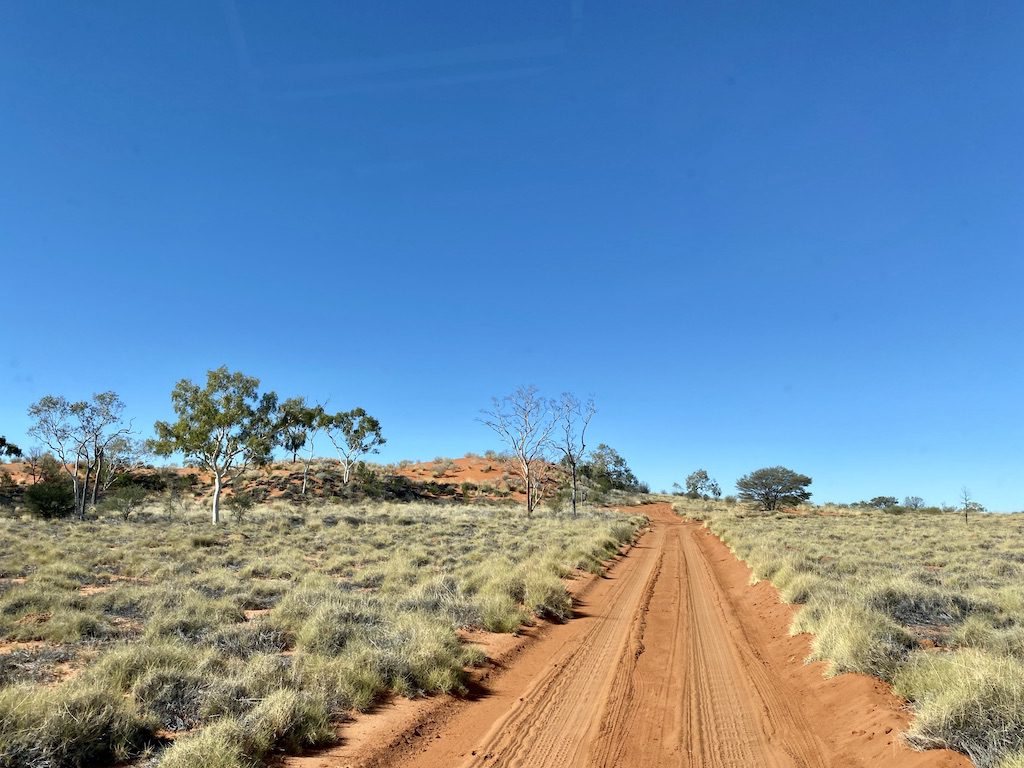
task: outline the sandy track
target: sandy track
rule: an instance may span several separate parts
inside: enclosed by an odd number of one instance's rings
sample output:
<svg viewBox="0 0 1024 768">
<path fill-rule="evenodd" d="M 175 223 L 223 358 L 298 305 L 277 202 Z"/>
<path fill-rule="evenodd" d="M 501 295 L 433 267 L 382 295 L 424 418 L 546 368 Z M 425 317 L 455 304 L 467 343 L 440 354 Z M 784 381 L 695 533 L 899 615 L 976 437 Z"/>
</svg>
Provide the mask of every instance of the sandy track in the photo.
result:
<svg viewBox="0 0 1024 768">
<path fill-rule="evenodd" d="M 305 758 L 317 767 L 398 766 L 405 768 L 571 768 L 640 768 L 670 766 L 685 768 L 868 768 L 967 768 L 966 758 L 947 751 L 912 752 L 896 738 L 908 717 L 881 682 L 852 674 L 826 681 L 820 664 L 803 665 L 808 639 L 787 636 L 791 607 L 779 604 L 769 585 L 746 586 L 748 570 L 720 542 L 695 523 L 680 520 L 666 504 L 645 507 L 653 525 L 626 557 L 619 560 L 606 578 L 593 581 L 577 597 L 577 618 L 565 625 L 547 627 L 469 701 L 450 701 L 442 708 L 434 707 L 384 750 L 350 753 L 347 758 Z"/>
</svg>

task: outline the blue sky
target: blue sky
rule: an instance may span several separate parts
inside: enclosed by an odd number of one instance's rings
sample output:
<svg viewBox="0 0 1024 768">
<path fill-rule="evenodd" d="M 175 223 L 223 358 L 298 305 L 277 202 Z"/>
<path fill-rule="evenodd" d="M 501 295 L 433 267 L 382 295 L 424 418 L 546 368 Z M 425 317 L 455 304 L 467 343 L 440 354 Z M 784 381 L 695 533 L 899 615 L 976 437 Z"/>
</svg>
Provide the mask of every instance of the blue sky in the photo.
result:
<svg viewBox="0 0 1024 768">
<path fill-rule="evenodd" d="M 24 443 L 27 404 L 47 392 L 76 397 L 115 388 L 142 427 L 167 416 L 174 381 L 226 364 L 257 376 L 283 396 L 299 394 L 377 413 L 390 440 L 383 459 L 422 458 L 497 446 L 475 417 L 491 397 L 523 384 L 595 395 L 599 407 L 592 436 L 619 448 L 642 477 L 660 489 L 704 466 L 727 487 L 751 468 L 780 463 L 814 476 L 815 499 L 850 501 L 883 493 L 953 503 L 964 484 L 990 509 L 1024 509 L 1024 428 L 1021 288 L 1024 284 L 1024 8 L 1018 3 L 603 3 L 580 0 L 507 3 L 223 3 L 6 3 L 0 9 L 0 246 L 4 319 L 0 365 L 0 433 Z"/>
</svg>

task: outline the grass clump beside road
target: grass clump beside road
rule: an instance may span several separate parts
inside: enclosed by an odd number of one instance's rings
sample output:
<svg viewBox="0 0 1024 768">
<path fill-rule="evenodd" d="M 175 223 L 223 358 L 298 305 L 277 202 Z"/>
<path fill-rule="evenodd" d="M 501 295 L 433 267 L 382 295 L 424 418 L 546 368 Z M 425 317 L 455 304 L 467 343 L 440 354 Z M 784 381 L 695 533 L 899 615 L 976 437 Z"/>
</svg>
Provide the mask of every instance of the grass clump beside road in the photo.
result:
<svg viewBox="0 0 1024 768">
<path fill-rule="evenodd" d="M 201 512 L 174 520 L 144 511 L 134 520 L 46 521 L 0 517 L 0 643 L 6 643 L 0 663 L 0 768 L 101 766 L 143 755 L 164 768 L 252 767 L 276 753 L 297 751 L 332 741 L 338 721 L 392 693 L 410 696 L 462 690 L 466 667 L 483 661 L 480 650 L 461 642 L 456 631 L 464 626 L 511 633 L 535 615 L 563 621 L 572 611 L 562 578 L 578 570 L 594 572 L 636 533 L 643 520 L 608 511 L 587 511 L 577 518 L 541 512 L 528 519 L 516 508 L 394 504 L 329 506 L 304 510 L 276 502 L 237 522 L 213 530 Z"/>
<path fill-rule="evenodd" d="M 1016 768 L 1024 758 L 1024 515 L 977 515 L 968 522 L 953 514 L 911 512 L 896 514 L 859 508 L 802 508 L 794 512 L 759 513 L 731 503 L 676 501 L 676 511 L 701 520 L 752 568 L 753 580 L 771 580 L 783 600 L 800 605 L 792 630 L 813 633 L 811 659 L 827 661 L 832 674 L 857 671 L 891 681 L 896 692 L 912 703 L 917 716 L 905 737 L 916 747 L 949 747 L 968 755 L 981 768 Z"/>
</svg>

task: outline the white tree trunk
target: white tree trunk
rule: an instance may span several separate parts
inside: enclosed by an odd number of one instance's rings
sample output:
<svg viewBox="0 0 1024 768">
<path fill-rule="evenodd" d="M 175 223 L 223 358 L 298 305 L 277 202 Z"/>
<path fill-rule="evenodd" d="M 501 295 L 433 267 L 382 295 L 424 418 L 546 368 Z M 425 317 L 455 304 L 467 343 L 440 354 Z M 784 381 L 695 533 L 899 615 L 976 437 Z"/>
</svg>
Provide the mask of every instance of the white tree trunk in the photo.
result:
<svg viewBox="0 0 1024 768">
<path fill-rule="evenodd" d="M 575 463 L 572 463 L 571 470 L 572 487 L 571 496 L 571 502 L 572 516 L 574 519 L 577 515 L 577 504 L 578 488 L 577 471 Z"/>
<path fill-rule="evenodd" d="M 219 473 L 215 473 L 215 480 L 212 511 L 212 523 L 215 525 L 220 522 L 220 499 L 222 488 L 222 481 Z"/>
</svg>

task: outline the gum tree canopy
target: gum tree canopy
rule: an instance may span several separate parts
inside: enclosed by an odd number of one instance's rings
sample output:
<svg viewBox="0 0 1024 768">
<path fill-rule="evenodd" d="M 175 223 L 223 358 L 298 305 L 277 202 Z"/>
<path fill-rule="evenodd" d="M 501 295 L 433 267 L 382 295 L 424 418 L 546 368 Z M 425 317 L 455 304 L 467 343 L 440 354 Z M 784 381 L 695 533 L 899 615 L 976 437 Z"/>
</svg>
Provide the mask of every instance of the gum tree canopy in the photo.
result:
<svg viewBox="0 0 1024 768">
<path fill-rule="evenodd" d="M 249 466 L 265 464 L 270 459 L 278 427 L 276 393 L 259 393 L 259 379 L 228 370 L 225 365 L 209 372 L 205 388 L 185 379 L 178 382 L 171 394 L 173 408 L 178 418 L 174 423 L 159 421 L 153 426 L 157 436 L 151 446 L 154 453 L 164 456 L 179 453 L 212 473 L 214 477 L 212 521 L 216 525 L 220 520 L 220 498 L 223 487 L 239 477 Z"/>
</svg>

